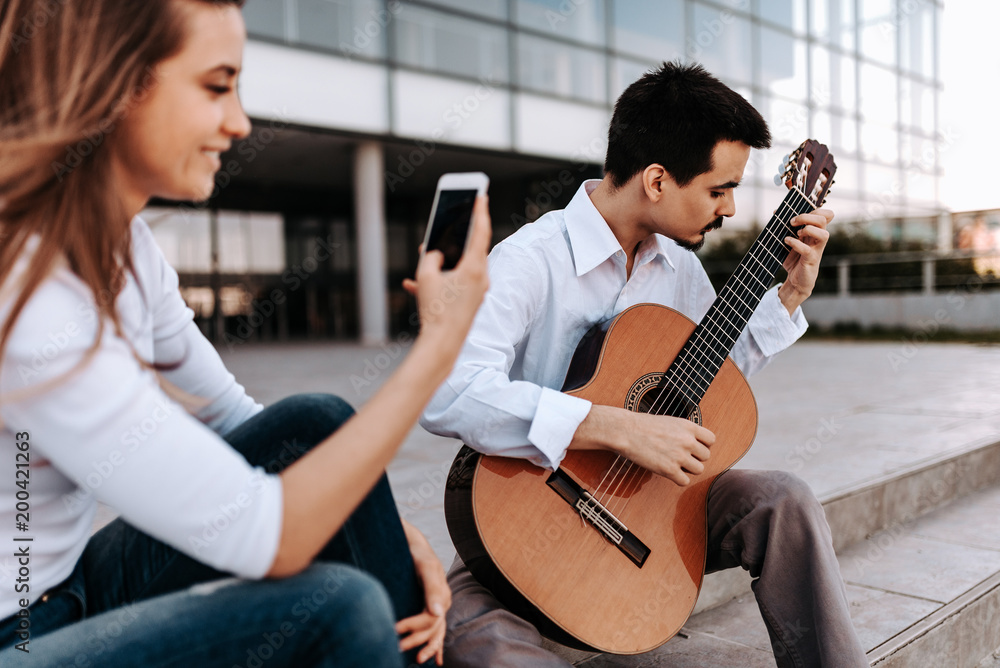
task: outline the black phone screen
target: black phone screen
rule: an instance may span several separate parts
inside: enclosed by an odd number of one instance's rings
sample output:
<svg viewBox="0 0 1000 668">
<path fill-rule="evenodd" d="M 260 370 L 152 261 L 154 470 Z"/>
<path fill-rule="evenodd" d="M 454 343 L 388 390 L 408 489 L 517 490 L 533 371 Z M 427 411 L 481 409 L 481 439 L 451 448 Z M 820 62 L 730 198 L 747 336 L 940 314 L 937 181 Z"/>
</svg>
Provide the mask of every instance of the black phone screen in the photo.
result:
<svg viewBox="0 0 1000 668">
<path fill-rule="evenodd" d="M 431 223 L 431 229 L 425 251 L 438 250 L 444 254 L 443 269 L 447 270 L 455 267 L 461 258 L 466 242 L 477 192 L 474 188 L 466 190 L 440 190 L 438 198 L 436 212 Z"/>
</svg>

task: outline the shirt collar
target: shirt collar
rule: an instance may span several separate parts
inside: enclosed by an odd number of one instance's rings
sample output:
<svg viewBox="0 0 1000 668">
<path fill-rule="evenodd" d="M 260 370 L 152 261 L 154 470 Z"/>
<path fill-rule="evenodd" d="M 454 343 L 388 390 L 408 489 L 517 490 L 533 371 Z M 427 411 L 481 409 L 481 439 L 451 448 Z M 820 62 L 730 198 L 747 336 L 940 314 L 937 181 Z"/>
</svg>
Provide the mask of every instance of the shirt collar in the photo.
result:
<svg viewBox="0 0 1000 668">
<path fill-rule="evenodd" d="M 617 239 L 604 218 L 593 204 L 590 195 L 601 181 L 597 179 L 592 179 L 583 182 L 564 211 L 564 218 L 572 252 L 577 276 L 581 276 L 595 268 L 622 249 Z M 673 242 L 662 235 L 657 234 L 651 239 L 644 240 L 637 254 L 637 263 L 650 247 L 654 247 L 654 256 L 662 256 L 671 268 L 675 268 L 668 251 Z"/>
</svg>

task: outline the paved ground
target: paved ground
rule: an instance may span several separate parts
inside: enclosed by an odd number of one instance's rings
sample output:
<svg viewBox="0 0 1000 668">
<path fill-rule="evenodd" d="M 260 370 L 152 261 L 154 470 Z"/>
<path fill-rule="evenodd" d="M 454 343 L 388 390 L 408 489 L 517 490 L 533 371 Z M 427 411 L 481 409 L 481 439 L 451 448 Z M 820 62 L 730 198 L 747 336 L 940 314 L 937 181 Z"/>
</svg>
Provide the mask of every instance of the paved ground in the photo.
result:
<svg viewBox="0 0 1000 668">
<path fill-rule="evenodd" d="M 758 404 L 759 422 L 757 440 L 739 467 L 787 469 L 801 475 L 822 499 L 873 479 L 992 441 L 1000 434 L 1000 345 L 934 344 L 919 337 L 892 343 L 856 343 L 805 341 L 796 344 L 750 381 Z M 266 405 L 295 392 L 317 391 L 337 393 L 358 407 L 370 397 L 406 352 L 395 343 L 380 347 L 324 343 L 274 344 L 246 344 L 220 351 L 227 365 L 255 398 Z M 444 523 L 442 507 L 444 477 L 459 443 L 433 436 L 416 426 L 390 468 L 390 479 L 402 514 L 424 531 L 443 560 L 449 563 L 454 551 Z"/>
</svg>

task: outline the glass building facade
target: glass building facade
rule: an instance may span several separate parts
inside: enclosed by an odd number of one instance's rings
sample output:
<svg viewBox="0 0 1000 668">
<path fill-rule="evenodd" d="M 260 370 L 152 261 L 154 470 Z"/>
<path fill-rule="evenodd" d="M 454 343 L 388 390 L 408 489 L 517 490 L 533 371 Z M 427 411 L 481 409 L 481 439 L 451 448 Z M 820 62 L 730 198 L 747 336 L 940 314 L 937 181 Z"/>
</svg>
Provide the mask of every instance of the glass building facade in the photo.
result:
<svg viewBox="0 0 1000 668">
<path fill-rule="evenodd" d="M 741 193 L 744 210 L 736 222 L 766 222 L 775 199 L 771 181 L 781 157 L 809 136 L 828 144 L 836 157 L 838 172 L 833 205 L 841 219 L 877 223 L 886 219 L 933 217 L 941 211 L 939 193 L 941 136 L 938 122 L 940 2 L 929 0 L 607 0 L 249 0 L 245 11 L 250 35 L 338 56 L 378 63 L 389 68 L 477 82 L 488 81 L 501 89 L 556 99 L 610 113 L 616 96 L 643 72 L 665 60 L 699 62 L 749 99 L 772 125 L 775 149 L 755 155 L 751 165 L 753 194 Z"/>
<path fill-rule="evenodd" d="M 398 283 L 413 272 L 437 177 L 446 171 L 486 171 L 490 176 L 495 242 L 547 210 L 563 207 L 585 178 L 600 178 L 613 102 L 627 85 L 665 60 L 697 61 L 752 102 L 772 127 L 773 149 L 753 152 L 737 197 L 737 213 L 721 233 L 764 225 L 784 194 L 772 181 L 782 157 L 808 137 L 828 144 L 839 167 L 828 205 L 841 223 L 854 222 L 876 236 L 948 243 L 940 192 L 941 154 L 950 144 L 939 123 L 941 1 L 929 0 L 248 0 L 243 10 L 249 34 L 240 93 L 254 126 L 253 135 L 224 156 L 219 192 L 209 203 L 219 220 L 272 220 L 284 227 L 283 249 L 268 240 L 270 264 L 213 279 L 214 303 L 198 288 L 225 266 L 226 249 L 217 249 L 214 269 L 208 240 L 198 244 L 201 259 L 167 257 L 191 267 L 181 278 L 228 332 L 239 323 L 231 320 L 274 286 L 289 293 L 281 323 L 266 323 L 250 332 L 376 340 L 410 328 L 413 303 Z M 184 248 L 175 238 L 209 226 L 212 217 L 203 211 L 172 223 L 159 211 L 162 246 Z M 288 291 L 287 272 L 308 264 L 317 265 Z M 285 272 L 274 274 L 273 253 L 285 255 Z M 228 312 L 219 316 L 222 288 L 229 288 Z M 336 250 L 318 255 L 323 240 Z M 254 241 L 248 222 L 240 237 Z M 366 223 L 359 211 L 376 211 Z M 243 289 L 243 307 L 232 295 Z"/>
</svg>

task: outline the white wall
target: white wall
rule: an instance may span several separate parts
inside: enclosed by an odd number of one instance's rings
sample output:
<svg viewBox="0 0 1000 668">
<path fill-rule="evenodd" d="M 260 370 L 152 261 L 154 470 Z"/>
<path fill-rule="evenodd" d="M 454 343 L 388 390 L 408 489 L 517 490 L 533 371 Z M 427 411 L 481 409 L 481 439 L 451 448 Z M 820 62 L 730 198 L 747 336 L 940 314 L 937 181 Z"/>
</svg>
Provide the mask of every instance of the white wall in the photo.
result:
<svg viewBox="0 0 1000 668">
<path fill-rule="evenodd" d="M 874 326 L 907 328 L 931 334 L 939 329 L 951 329 L 961 331 L 1000 331 L 1000 292 L 982 292 L 971 286 L 931 295 L 853 295 L 846 297 L 813 295 L 802 306 L 806 319 L 813 325 L 823 327 L 852 323 L 867 328 Z"/>
<path fill-rule="evenodd" d="M 256 118 L 297 123 L 311 126 L 363 132 L 384 133 L 389 131 L 387 69 L 380 66 L 277 45 L 249 40 L 244 51 L 244 60 L 240 83 L 240 94 L 247 113 Z"/>
</svg>

